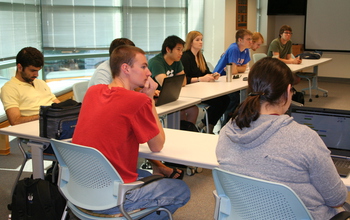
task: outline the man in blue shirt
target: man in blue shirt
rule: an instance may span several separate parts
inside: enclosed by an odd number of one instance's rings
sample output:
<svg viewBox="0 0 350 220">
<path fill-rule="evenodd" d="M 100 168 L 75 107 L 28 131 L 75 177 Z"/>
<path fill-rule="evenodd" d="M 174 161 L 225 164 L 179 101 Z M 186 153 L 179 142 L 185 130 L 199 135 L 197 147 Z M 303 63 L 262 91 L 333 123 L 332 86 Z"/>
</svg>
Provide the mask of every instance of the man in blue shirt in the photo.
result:
<svg viewBox="0 0 350 220">
<path fill-rule="evenodd" d="M 245 29 L 241 29 L 236 32 L 236 42 L 231 44 L 228 49 L 224 52 L 213 71 L 213 72 L 217 72 L 222 75 L 226 75 L 226 65 L 230 63 L 232 64 L 232 76 L 246 71 L 247 65 L 250 60 L 250 55 L 249 50 L 252 45 L 252 37 L 253 35 L 251 31 Z M 225 120 L 222 125 L 226 124 L 231 117 L 233 113 L 237 107 L 240 101 L 240 95 L 239 91 L 228 95 L 230 98 L 230 102 L 225 113 Z"/>
<path fill-rule="evenodd" d="M 226 75 L 226 71 L 225 68 L 227 64 L 231 63 L 232 65 L 232 76 L 241 72 L 245 72 L 247 65 L 248 62 L 250 61 L 249 48 L 251 48 L 252 42 L 252 35 L 253 35 L 251 31 L 245 29 L 241 29 L 236 32 L 236 42 L 231 44 L 228 49 L 224 52 L 213 71 L 213 72 L 217 72 L 221 74 L 222 75 Z"/>
</svg>

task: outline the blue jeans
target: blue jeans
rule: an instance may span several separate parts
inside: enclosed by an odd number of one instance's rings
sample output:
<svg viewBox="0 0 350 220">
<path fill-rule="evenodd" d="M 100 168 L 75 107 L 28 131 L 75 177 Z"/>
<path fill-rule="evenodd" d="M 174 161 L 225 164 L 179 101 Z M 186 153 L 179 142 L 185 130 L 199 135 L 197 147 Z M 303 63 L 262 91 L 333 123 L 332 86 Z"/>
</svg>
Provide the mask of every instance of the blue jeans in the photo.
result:
<svg viewBox="0 0 350 220">
<path fill-rule="evenodd" d="M 156 206 L 160 206 L 168 209 L 172 214 L 179 208 L 185 205 L 189 201 L 190 197 L 190 191 L 188 187 L 184 181 L 176 179 L 165 178 L 160 180 L 153 182 L 143 187 L 133 190 L 127 195 L 126 200 L 124 207 L 126 211 L 131 211 L 137 209 L 151 207 Z M 144 220 L 168 219 L 167 212 L 161 211 L 159 215 L 155 212 L 141 219 Z M 110 209 L 101 211 L 96 211 L 96 213 L 113 214 L 120 213 L 119 207 L 115 207 Z M 145 177 L 151 175 L 148 171 L 138 170 L 139 178 Z"/>
</svg>

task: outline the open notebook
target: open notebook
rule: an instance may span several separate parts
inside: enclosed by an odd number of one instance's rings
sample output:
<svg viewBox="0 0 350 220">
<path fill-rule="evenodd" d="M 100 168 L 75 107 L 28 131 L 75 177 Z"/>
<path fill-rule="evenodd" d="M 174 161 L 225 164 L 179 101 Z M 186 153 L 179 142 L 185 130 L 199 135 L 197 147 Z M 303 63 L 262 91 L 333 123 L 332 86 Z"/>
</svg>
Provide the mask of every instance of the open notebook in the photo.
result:
<svg viewBox="0 0 350 220">
<path fill-rule="evenodd" d="M 290 114 L 294 119 L 298 123 L 307 125 L 308 126 L 317 132 L 331 152 L 332 158 L 336 166 L 338 172 L 340 176 L 344 177 L 348 175 L 350 171 L 350 111 L 344 110 L 331 109 L 319 108 L 301 106 L 291 106 L 290 110 Z"/>
</svg>

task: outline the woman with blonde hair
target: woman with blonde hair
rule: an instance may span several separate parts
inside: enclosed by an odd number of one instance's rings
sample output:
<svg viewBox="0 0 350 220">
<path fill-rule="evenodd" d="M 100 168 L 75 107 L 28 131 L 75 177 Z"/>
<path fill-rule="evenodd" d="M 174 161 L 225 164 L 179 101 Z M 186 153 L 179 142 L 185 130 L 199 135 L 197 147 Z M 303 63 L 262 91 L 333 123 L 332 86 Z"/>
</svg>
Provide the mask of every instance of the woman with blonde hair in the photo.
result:
<svg viewBox="0 0 350 220">
<path fill-rule="evenodd" d="M 210 71 L 201 50 L 203 46 L 203 36 L 200 32 L 196 31 L 192 31 L 187 34 L 186 41 L 183 54 L 181 59 L 187 79 L 187 84 L 201 82 L 215 82 L 220 76 L 220 74 L 210 72 Z M 211 106 L 208 108 L 209 124 L 210 125 L 206 125 L 206 121 L 204 117 L 198 125 L 200 130 L 205 129 L 209 129 L 209 133 L 213 133 L 213 129 L 217 122 L 225 111 L 229 103 L 229 99 L 228 96 L 222 96 L 203 102 Z"/>
</svg>

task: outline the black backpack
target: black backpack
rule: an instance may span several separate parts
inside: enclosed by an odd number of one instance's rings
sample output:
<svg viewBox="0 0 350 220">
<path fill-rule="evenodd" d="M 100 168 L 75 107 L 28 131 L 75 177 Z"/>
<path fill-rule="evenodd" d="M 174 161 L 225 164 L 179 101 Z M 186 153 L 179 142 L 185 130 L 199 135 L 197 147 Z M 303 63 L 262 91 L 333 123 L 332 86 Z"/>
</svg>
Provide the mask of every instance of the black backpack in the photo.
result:
<svg viewBox="0 0 350 220">
<path fill-rule="evenodd" d="M 12 202 L 10 206 L 9 204 L 9 209 L 12 210 L 11 219 L 14 220 L 60 220 L 62 216 L 66 203 L 65 198 L 61 195 L 57 186 L 47 180 L 26 178 L 19 181 L 16 186 L 12 198 Z"/>
<path fill-rule="evenodd" d="M 296 102 L 300 103 L 304 105 L 304 94 L 302 92 L 294 91 L 293 95 L 292 96 L 292 100 Z"/>
<path fill-rule="evenodd" d="M 310 52 L 305 52 L 297 55 L 297 58 L 299 55 L 301 59 L 320 59 L 322 56 L 323 52 L 321 51 L 314 51 Z"/>
<path fill-rule="evenodd" d="M 192 123 L 188 121 L 182 120 L 180 122 L 180 130 L 184 130 L 189 131 L 198 132 L 198 130 L 196 126 Z"/>
</svg>

